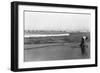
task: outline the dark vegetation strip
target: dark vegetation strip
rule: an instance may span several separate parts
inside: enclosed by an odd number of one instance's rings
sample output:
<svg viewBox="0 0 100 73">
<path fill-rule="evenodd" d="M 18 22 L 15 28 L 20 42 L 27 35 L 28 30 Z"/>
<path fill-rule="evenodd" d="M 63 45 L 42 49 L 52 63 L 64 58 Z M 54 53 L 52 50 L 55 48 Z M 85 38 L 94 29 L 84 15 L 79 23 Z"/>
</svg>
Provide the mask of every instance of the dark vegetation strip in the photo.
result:
<svg viewBox="0 0 100 73">
<path fill-rule="evenodd" d="M 64 46 L 64 44 L 59 44 L 61 45 L 50 45 L 37 47 L 25 48 L 25 50 L 35 49 L 40 48 L 48 47 L 57 46 Z"/>
<path fill-rule="evenodd" d="M 41 46 L 37 47 L 25 48 L 25 50 L 35 49 L 40 48 L 50 47 L 55 46 L 65 46 L 67 45 L 63 43 L 58 45 L 57 44 L 55 45 L 51 45 Z M 80 44 L 76 45 L 72 45 L 69 47 L 74 48 L 80 48 Z"/>
</svg>

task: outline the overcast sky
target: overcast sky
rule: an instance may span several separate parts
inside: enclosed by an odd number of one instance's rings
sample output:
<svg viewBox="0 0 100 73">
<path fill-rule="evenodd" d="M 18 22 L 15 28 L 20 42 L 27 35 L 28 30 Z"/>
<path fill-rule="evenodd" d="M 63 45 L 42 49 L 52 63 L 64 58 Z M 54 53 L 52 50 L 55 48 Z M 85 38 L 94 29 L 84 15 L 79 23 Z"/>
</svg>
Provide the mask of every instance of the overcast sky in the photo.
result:
<svg viewBox="0 0 100 73">
<path fill-rule="evenodd" d="M 25 30 L 57 30 L 72 31 L 89 31 L 90 29 L 89 30 L 90 26 L 90 16 L 92 15 L 86 14 L 78 14 L 64 13 L 52 13 L 48 12 L 50 13 L 46 12 L 25 12 Z"/>
</svg>

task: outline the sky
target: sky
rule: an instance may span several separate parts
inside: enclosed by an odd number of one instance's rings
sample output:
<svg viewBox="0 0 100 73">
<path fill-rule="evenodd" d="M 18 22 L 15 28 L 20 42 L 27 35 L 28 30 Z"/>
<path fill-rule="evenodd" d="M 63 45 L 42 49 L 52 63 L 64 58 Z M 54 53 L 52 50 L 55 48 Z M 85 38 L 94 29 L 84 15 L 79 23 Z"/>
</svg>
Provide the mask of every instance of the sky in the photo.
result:
<svg viewBox="0 0 100 73">
<path fill-rule="evenodd" d="M 24 23 L 25 23 L 24 27 L 25 25 L 25 30 L 46 30 L 50 31 L 48 30 L 52 31 L 51 30 L 55 31 L 53 30 L 60 31 L 58 30 L 63 31 L 82 31 L 80 32 L 85 31 L 90 31 L 90 18 L 91 20 L 90 16 L 91 16 L 90 14 L 86 14 L 72 13 L 61 13 L 57 12 L 59 13 L 49 12 L 33 12 L 25 11 L 24 15 L 25 13 Z"/>
</svg>

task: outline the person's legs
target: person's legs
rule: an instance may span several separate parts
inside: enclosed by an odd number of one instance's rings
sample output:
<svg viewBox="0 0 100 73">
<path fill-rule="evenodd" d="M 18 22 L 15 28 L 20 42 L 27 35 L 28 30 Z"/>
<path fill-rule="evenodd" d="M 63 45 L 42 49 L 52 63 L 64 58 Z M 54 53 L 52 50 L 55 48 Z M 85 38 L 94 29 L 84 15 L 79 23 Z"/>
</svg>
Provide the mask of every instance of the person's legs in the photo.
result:
<svg viewBox="0 0 100 73">
<path fill-rule="evenodd" d="M 81 50 L 82 55 L 86 54 L 85 53 L 85 45 L 82 45 Z"/>
</svg>

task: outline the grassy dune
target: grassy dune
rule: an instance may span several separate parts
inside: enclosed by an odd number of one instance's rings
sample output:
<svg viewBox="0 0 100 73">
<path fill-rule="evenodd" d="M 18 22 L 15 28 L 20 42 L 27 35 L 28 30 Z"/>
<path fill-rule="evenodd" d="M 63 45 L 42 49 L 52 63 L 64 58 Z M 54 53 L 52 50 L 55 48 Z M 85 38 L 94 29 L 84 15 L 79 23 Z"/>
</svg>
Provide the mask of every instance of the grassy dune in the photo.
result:
<svg viewBox="0 0 100 73">
<path fill-rule="evenodd" d="M 87 36 L 88 38 L 87 42 L 88 41 L 90 41 L 90 33 L 88 32 L 72 32 L 74 33 L 70 33 L 69 32 L 70 36 L 55 36 L 49 37 L 51 36 L 47 37 L 28 37 L 30 38 L 26 37 L 24 39 L 24 44 L 42 44 L 55 43 L 66 43 L 79 42 L 81 41 L 82 36 Z"/>
</svg>

